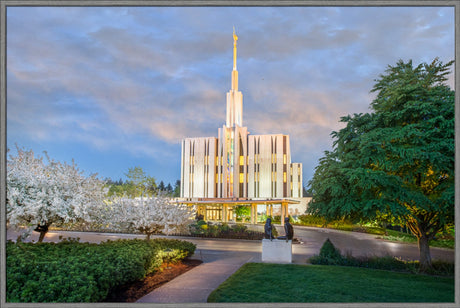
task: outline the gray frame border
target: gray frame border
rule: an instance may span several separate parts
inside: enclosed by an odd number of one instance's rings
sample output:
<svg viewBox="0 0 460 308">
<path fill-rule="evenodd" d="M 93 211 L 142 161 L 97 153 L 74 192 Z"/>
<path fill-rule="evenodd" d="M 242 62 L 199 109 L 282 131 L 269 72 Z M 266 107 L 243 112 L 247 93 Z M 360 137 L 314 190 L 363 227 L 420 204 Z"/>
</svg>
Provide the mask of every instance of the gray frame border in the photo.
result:
<svg viewBox="0 0 460 308">
<path fill-rule="evenodd" d="M 61 307 L 234 307 L 236 304 L 205 304 L 201 303 L 179 304 L 103 303 L 85 303 L 81 304 L 73 303 L 68 304 L 6 303 L 6 258 L 5 254 L 6 236 L 6 159 L 7 155 L 6 140 L 6 44 L 6 11 L 8 6 L 198 6 L 215 6 L 219 7 L 230 6 L 305 6 L 370 6 L 374 7 L 383 6 L 413 6 L 454 7 L 455 13 L 455 60 L 460 59 L 459 37 L 460 29 L 460 2 L 455 0 L 335 0 L 265 0 L 207 0 L 130 0 L 70 0 L 66 1 L 54 0 L 0 0 L 0 220 L 0 303 L 0 307 L 48 307 L 52 306 Z M 447 307 L 460 307 L 460 269 L 458 249 L 460 242 L 460 236 L 456 232 L 455 295 L 455 303 L 413 304 L 374 303 L 352 304 L 345 303 L 331 304 L 267 303 L 263 303 L 264 307 L 386 307 Z M 455 73 L 455 127 L 456 131 L 455 140 L 456 149 L 455 160 L 460 161 L 460 135 L 460 95 L 459 91 L 460 71 L 460 66 L 457 60 L 454 65 Z M 460 185 L 458 180 L 455 184 L 455 220 L 456 226 L 460 226 Z M 263 304 L 238 304 L 237 307 L 258 307 Z M 460 172 L 460 166 L 455 163 L 455 177 L 459 180 Z"/>
</svg>

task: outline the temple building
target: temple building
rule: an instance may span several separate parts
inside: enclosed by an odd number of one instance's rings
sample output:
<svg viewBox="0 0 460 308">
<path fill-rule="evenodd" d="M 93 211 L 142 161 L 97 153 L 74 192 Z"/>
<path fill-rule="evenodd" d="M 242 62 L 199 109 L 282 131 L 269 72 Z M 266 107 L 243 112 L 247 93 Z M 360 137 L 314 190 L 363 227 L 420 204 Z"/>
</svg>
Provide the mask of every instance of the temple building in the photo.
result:
<svg viewBox="0 0 460 308">
<path fill-rule="evenodd" d="M 294 199 L 302 198 L 303 189 L 302 182 L 302 163 L 291 163 L 290 141 L 289 136 L 284 134 L 254 135 L 249 134 L 247 127 L 243 126 L 243 94 L 238 88 L 237 53 L 237 43 L 238 37 L 233 31 L 233 69 L 231 73 L 231 87 L 226 96 L 226 122 L 218 131 L 217 137 L 186 138 L 182 140 L 181 163 L 181 197 L 184 203 L 197 206 L 197 211 L 204 216 L 205 220 L 217 220 L 226 222 L 234 220 L 233 209 L 237 206 L 245 205 L 251 207 L 251 223 L 257 223 L 257 208 L 265 205 L 266 215 L 273 215 L 273 205 L 280 205 L 281 223 L 288 214 L 288 205 L 300 203 Z"/>
</svg>

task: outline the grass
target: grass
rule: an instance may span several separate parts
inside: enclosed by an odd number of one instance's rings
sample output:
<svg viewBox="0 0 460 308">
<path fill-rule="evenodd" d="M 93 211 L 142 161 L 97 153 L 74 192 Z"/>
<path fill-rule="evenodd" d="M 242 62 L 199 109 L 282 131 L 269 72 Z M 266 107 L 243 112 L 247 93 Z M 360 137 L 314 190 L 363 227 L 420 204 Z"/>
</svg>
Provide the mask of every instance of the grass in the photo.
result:
<svg viewBox="0 0 460 308">
<path fill-rule="evenodd" d="M 383 239 L 391 241 L 396 241 L 410 243 L 417 243 L 417 239 L 414 235 L 402 232 L 386 229 L 386 234 L 382 236 Z"/>
<path fill-rule="evenodd" d="M 387 270 L 392 271 L 420 274 L 419 273 L 442 276 L 454 276 L 455 269 L 455 265 L 456 264 L 437 260 L 432 262 L 432 267 L 427 269 L 421 269 L 419 261 L 406 261 L 399 258 L 389 256 L 381 257 L 372 256 L 370 257 L 354 257 L 351 255 L 342 255 L 339 250 L 335 247 L 329 239 L 327 239 L 321 248 L 319 254 L 309 258 L 309 263 L 317 265 L 333 265 L 344 266 L 361 267 L 371 269 Z"/>
<path fill-rule="evenodd" d="M 454 302 L 455 293 L 454 289 L 455 283 L 453 277 L 438 277 L 392 272 L 388 271 L 336 266 L 280 264 L 247 263 L 209 295 L 208 302 L 232 302 L 247 303 L 280 302 L 316 303 L 323 302 L 337 303 L 372 302 L 391 302 L 395 303 L 426 302 Z"/>
<path fill-rule="evenodd" d="M 411 243 L 418 243 L 417 239 L 414 235 L 392 230 L 387 229 L 386 234 L 381 237 L 386 240 L 393 241 Z M 431 240 L 429 244 L 431 248 L 432 247 L 455 249 L 455 237 L 453 234 L 443 235 L 440 234 L 435 240 Z"/>
</svg>

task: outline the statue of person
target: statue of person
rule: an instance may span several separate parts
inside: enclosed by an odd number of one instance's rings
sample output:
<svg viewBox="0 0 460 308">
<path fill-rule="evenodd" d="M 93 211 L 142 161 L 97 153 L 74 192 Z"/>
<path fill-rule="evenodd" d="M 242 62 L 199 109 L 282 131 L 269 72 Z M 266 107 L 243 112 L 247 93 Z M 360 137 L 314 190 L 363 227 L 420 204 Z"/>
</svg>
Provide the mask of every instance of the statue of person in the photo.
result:
<svg viewBox="0 0 460 308">
<path fill-rule="evenodd" d="M 289 221 L 289 217 L 285 217 L 284 230 L 285 228 L 285 236 L 281 236 L 276 239 L 286 239 L 286 241 L 294 239 L 293 238 L 294 233 L 293 231 L 293 227 L 290 223 Z"/>
<path fill-rule="evenodd" d="M 265 232 L 264 237 L 266 239 L 270 239 L 270 240 L 274 239 L 273 232 L 272 234 L 272 229 L 271 218 L 267 218 L 264 229 Z"/>
</svg>

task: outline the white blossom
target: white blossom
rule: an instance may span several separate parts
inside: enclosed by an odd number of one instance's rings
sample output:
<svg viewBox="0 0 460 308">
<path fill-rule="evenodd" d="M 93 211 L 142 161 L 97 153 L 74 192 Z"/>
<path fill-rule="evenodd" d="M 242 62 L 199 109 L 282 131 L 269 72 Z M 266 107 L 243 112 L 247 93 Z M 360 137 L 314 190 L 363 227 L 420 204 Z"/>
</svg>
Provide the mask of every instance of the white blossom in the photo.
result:
<svg viewBox="0 0 460 308">
<path fill-rule="evenodd" d="M 85 177 L 73 160 L 71 164 L 57 162 L 49 158 L 45 151 L 47 162 L 46 164 L 42 157 L 36 157 L 32 150 L 26 151 L 17 147 L 18 156 L 9 156 L 7 163 L 7 221 L 12 226 L 29 226 L 28 235 L 37 225 L 44 225 L 48 226 L 54 223 L 64 223 L 80 219 L 91 220 L 91 215 L 95 208 L 100 207 L 107 193 L 104 183 L 93 175 Z"/>
<path fill-rule="evenodd" d="M 190 223 L 194 216 L 194 210 L 186 205 L 176 203 L 170 198 L 162 196 L 151 197 L 131 198 L 123 197 L 115 199 L 111 205 L 113 213 L 112 218 L 112 223 L 120 227 L 125 226 L 129 229 L 139 231 L 146 234 L 149 239 L 151 234 L 159 233 L 170 234 L 182 231 Z"/>
</svg>

